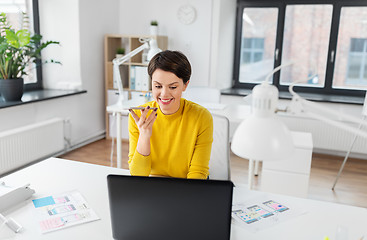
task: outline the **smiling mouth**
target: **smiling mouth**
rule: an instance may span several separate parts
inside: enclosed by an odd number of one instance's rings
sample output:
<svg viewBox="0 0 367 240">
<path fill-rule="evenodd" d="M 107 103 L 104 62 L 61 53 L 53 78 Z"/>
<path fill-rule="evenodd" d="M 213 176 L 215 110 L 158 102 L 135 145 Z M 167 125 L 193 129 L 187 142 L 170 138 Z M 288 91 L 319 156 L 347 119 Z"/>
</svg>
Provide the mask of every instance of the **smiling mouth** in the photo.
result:
<svg viewBox="0 0 367 240">
<path fill-rule="evenodd" d="M 166 105 L 167 104 L 168 104 L 172 102 L 173 98 L 169 99 L 163 99 L 159 98 L 159 99 L 161 103 Z"/>
</svg>

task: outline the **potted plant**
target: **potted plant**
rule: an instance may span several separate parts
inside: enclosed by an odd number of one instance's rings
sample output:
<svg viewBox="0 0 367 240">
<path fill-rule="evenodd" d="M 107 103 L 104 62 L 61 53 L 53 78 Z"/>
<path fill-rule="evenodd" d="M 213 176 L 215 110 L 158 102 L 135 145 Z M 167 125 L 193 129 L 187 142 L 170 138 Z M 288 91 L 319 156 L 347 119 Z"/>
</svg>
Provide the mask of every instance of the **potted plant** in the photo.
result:
<svg viewBox="0 0 367 240">
<path fill-rule="evenodd" d="M 158 35 L 158 22 L 156 20 L 152 20 L 150 24 L 150 35 L 154 36 Z"/>
<path fill-rule="evenodd" d="M 27 67 L 32 63 L 36 63 L 41 57 L 40 52 L 50 44 L 59 44 L 59 42 L 51 41 L 41 42 L 42 36 L 38 34 L 31 35 L 26 25 L 29 22 L 25 13 L 23 13 L 23 26 L 19 31 L 12 28 L 8 21 L 5 13 L 0 13 L 0 93 L 5 101 L 20 101 L 23 94 L 23 87 L 24 83 L 23 76 L 27 75 Z M 50 62 L 60 63 L 52 60 Z"/>
<path fill-rule="evenodd" d="M 120 58 L 124 56 L 125 52 L 125 48 L 119 47 L 121 48 L 117 48 L 116 53 L 116 58 Z"/>
</svg>

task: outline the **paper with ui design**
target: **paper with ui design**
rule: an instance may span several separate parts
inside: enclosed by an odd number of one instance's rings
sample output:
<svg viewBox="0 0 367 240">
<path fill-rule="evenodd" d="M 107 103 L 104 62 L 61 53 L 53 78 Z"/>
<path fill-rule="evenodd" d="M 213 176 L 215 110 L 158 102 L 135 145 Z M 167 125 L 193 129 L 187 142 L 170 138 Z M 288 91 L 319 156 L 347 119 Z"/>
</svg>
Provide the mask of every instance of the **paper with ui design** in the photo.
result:
<svg viewBox="0 0 367 240">
<path fill-rule="evenodd" d="M 89 206 L 88 204 L 80 193 L 76 191 L 72 191 L 65 193 L 41 198 L 33 200 L 32 199 L 35 210 L 36 219 L 42 233 L 45 233 L 61 229 L 79 224 L 85 223 L 93 221 L 100 219 L 93 210 Z"/>
<path fill-rule="evenodd" d="M 232 216 L 235 220 L 239 224 L 246 229 L 252 232 L 256 232 L 270 227 L 276 224 L 303 214 L 307 212 L 303 209 L 284 201 L 271 198 L 258 197 L 245 202 L 234 204 L 232 207 Z"/>
</svg>

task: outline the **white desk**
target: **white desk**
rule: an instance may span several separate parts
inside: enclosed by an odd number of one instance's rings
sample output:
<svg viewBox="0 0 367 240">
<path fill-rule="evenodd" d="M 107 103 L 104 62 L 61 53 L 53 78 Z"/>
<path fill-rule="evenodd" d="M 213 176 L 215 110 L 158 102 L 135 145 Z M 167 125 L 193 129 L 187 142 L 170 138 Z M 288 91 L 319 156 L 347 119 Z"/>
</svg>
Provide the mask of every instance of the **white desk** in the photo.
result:
<svg viewBox="0 0 367 240">
<path fill-rule="evenodd" d="M 51 158 L 16 172 L 1 179 L 9 185 L 31 183 L 31 187 L 36 190 L 35 198 L 75 190 L 79 191 L 101 219 L 97 221 L 79 225 L 65 229 L 45 234 L 40 233 L 33 216 L 33 206 L 30 200 L 23 206 L 12 212 L 4 213 L 8 217 L 12 217 L 24 227 L 24 231 L 18 234 L 12 239 L 50 239 L 54 240 L 77 239 L 112 239 L 106 176 L 110 174 L 129 174 L 128 170 L 107 167 L 54 158 Z M 254 234 L 235 224 L 232 224 L 231 240 L 249 239 L 253 240 L 260 239 L 287 239 L 322 240 L 327 235 L 333 239 L 337 225 L 342 225 L 348 228 L 350 240 L 358 240 L 363 234 L 367 235 L 367 209 L 324 202 L 271 194 L 266 194 L 270 197 L 276 196 L 277 199 L 283 199 L 303 207 L 308 213 L 288 220 Z M 241 201 L 264 193 L 249 190 L 239 187 L 234 190 L 234 201 Z"/>
<path fill-rule="evenodd" d="M 122 135 L 121 128 L 121 119 L 122 115 L 128 116 L 129 112 L 130 111 L 126 109 L 118 106 L 107 106 L 106 110 L 108 113 L 112 113 L 116 114 L 116 121 L 117 125 L 116 134 L 116 143 L 117 149 L 116 153 L 117 157 L 117 167 L 120 168 L 121 168 L 122 164 L 122 159 L 121 138 L 122 140 L 121 133 Z"/>
<path fill-rule="evenodd" d="M 116 153 L 117 157 L 117 167 L 121 169 L 122 161 L 122 151 L 121 147 L 122 133 L 122 126 L 121 119 L 122 121 L 122 116 L 128 116 L 129 112 L 128 108 L 137 106 L 142 105 L 148 101 L 143 97 L 135 97 L 134 99 L 125 101 L 123 103 L 123 107 L 118 105 L 108 105 L 105 110 L 109 113 L 116 114 L 116 143 L 117 149 Z M 111 102 L 117 103 L 116 102 L 118 98 L 116 95 L 116 91 L 112 91 L 111 94 L 109 89 L 108 104 Z M 127 126 L 124 128 L 128 133 Z"/>
</svg>

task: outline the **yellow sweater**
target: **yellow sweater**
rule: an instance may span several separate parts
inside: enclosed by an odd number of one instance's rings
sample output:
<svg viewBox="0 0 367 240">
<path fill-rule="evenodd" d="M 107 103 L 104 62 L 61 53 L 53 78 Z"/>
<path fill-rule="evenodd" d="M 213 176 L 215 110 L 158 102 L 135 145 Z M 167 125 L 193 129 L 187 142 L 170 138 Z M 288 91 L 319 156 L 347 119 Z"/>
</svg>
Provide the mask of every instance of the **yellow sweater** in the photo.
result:
<svg viewBox="0 0 367 240">
<path fill-rule="evenodd" d="M 144 156 L 138 153 L 136 148 L 139 135 L 139 131 L 134 120 L 130 114 L 129 119 L 129 166 L 131 174 L 143 176 L 156 175 L 183 178 L 189 178 L 206 179 L 209 173 L 209 162 L 213 137 L 213 120 L 209 111 L 203 107 L 190 101 L 181 98 L 179 111 L 171 115 L 165 115 L 160 111 L 159 106 L 155 101 L 150 102 L 142 106 L 158 107 L 157 114 L 157 118 L 154 123 L 152 135 L 150 140 L 151 148 L 151 154 L 148 156 Z M 141 111 L 136 111 L 139 117 L 141 115 Z"/>
</svg>

